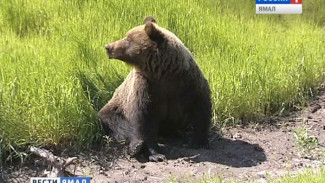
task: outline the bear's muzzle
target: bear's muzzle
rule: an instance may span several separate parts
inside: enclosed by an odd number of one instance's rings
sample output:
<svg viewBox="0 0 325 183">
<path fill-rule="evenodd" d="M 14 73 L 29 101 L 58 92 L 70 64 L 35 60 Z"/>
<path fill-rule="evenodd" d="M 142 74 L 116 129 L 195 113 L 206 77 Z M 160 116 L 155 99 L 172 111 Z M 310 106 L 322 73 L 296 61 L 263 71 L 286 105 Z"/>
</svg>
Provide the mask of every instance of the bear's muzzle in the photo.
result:
<svg viewBox="0 0 325 183">
<path fill-rule="evenodd" d="M 110 44 L 106 44 L 108 45 L 105 45 L 106 52 L 110 60 L 112 57 L 112 46 Z"/>
</svg>

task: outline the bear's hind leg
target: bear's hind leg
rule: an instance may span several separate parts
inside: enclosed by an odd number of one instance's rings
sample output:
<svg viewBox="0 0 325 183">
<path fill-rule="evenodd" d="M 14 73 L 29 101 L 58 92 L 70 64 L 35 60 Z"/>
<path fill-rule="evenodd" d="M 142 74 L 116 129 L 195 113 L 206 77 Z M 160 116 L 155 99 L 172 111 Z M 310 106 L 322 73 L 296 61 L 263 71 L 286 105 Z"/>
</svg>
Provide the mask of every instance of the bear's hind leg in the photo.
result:
<svg viewBox="0 0 325 183">
<path fill-rule="evenodd" d="M 136 156 L 143 148 L 144 144 L 144 140 L 141 138 L 137 137 L 137 135 L 133 134 L 129 139 L 130 143 L 129 141 L 129 155 L 132 157 Z"/>
<path fill-rule="evenodd" d="M 137 137 L 139 136 L 134 130 L 127 119 L 119 112 L 118 111 L 118 107 L 112 107 L 112 106 L 108 104 L 102 108 L 98 114 L 101 121 L 104 129 L 106 133 L 113 137 L 115 140 L 120 141 L 129 141 L 129 153 L 131 157 L 132 157 L 139 153 L 141 150 L 143 146 L 144 142 L 141 138 Z"/>
<path fill-rule="evenodd" d="M 129 130 L 127 126 L 124 118 L 120 115 L 112 111 L 105 111 L 105 113 L 102 109 L 99 114 L 99 117 L 101 121 L 105 132 L 111 136 L 118 141 L 126 141 L 128 138 Z"/>
</svg>

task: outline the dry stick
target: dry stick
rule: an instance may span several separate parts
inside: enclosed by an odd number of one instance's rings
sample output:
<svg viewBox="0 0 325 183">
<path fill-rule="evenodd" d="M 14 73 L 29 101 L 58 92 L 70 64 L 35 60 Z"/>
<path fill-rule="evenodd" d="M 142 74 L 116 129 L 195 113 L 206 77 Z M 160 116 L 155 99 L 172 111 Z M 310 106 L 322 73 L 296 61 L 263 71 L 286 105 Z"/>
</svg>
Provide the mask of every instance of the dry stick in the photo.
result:
<svg viewBox="0 0 325 183">
<path fill-rule="evenodd" d="M 64 176 L 64 172 L 67 167 L 72 164 L 74 164 L 76 168 L 77 158 L 78 157 L 73 157 L 65 159 L 54 155 L 50 151 L 32 146 L 30 149 L 30 151 L 41 158 L 52 166 L 52 170 L 49 172 L 45 172 L 46 175 L 47 173 L 47 177 L 60 177 Z"/>
</svg>

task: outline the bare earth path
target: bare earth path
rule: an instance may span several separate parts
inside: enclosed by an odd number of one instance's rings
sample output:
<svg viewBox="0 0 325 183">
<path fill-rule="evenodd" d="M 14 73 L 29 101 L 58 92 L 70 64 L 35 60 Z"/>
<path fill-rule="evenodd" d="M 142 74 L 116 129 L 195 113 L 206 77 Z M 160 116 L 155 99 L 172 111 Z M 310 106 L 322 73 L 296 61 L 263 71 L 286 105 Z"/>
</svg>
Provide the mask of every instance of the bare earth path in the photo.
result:
<svg viewBox="0 0 325 183">
<path fill-rule="evenodd" d="M 325 123 L 325 90 L 322 90 L 321 95 L 313 100 L 305 110 L 292 114 L 288 117 L 276 119 L 273 125 L 254 125 L 242 127 L 230 128 L 225 130 L 221 139 L 217 134 L 212 134 L 210 139 L 211 143 L 211 149 L 191 149 L 182 146 L 181 142 L 174 141 L 161 144 L 162 149 L 167 155 L 168 161 L 156 163 L 150 162 L 140 162 L 134 159 L 128 159 L 119 144 L 97 150 L 93 150 L 81 153 L 77 152 L 61 153 L 62 157 L 67 154 L 77 156 L 80 161 L 75 174 L 79 176 L 91 176 L 93 182 L 167 182 L 170 180 L 179 180 L 191 182 L 197 179 L 207 178 L 218 175 L 224 179 L 241 180 L 250 180 L 254 179 L 263 182 L 267 176 L 273 178 L 289 173 L 294 174 L 306 167 L 319 167 L 324 165 Z M 294 131 L 301 128 L 310 128 L 311 132 L 318 140 L 319 144 L 315 152 L 321 152 L 323 157 L 306 158 L 299 156 L 300 151 L 294 136 Z M 46 166 L 42 165 L 42 162 L 31 158 L 29 164 L 17 170 L 6 170 L 3 182 L 28 182 L 30 176 L 39 176 Z M 73 166 L 70 171 L 73 172 Z"/>
</svg>

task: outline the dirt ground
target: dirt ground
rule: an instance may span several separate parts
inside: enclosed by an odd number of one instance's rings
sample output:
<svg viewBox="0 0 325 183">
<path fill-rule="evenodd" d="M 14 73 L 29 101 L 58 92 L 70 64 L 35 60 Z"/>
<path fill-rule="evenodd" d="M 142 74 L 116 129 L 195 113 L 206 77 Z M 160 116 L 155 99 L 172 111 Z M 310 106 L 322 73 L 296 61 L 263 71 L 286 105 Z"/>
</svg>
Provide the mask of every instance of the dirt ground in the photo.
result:
<svg viewBox="0 0 325 183">
<path fill-rule="evenodd" d="M 324 165 L 325 135 L 325 88 L 318 97 L 315 97 L 303 111 L 291 113 L 289 116 L 270 120 L 273 125 L 263 125 L 259 124 L 246 126 L 231 127 L 223 131 L 222 138 L 217 133 L 211 134 L 210 141 L 211 149 L 191 149 L 185 146 L 178 140 L 171 140 L 159 145 L 166 155 L 168 160 L 164 162 L 145 162 L 134 159 L 130 159 L 126 156 L 122 146 L 115 144 L 95 150 L 90 150 L 86 152 L 68 152 L 63 151 L 59 156 L 77 156 L 80 160 L 75 172 L 72 165 L 68 170 L 78 176 L 88 176 L 92 177 L 92 182 L 100 183 L 105 182 L 168 182 L 174 180 L 189 182 L 194 182 L 199 179 L 208 178 L 214 176 L 219 176 L 226 180 L 256 180 L 259 182 L 266 182 L 266 178 L 273 178 L 288 174 L 295 175 L 305 168 L 317 168 Z M 48 168 L 42 161 L 36 158 L 29 158 L 28 163 L 22 167 L 18 168 L 8 168 L 4 170 L 1 182 L 29 182 L 29 177 L 41 176 L 44 170 Z M 311 134 L 317 138 L 319 143 L 316 149 L 313 150 L 313 156 L 304 155 L 294 136 L 294 132 L 298 129 L 306 129 L 310 129 Z"/>
</svg>

